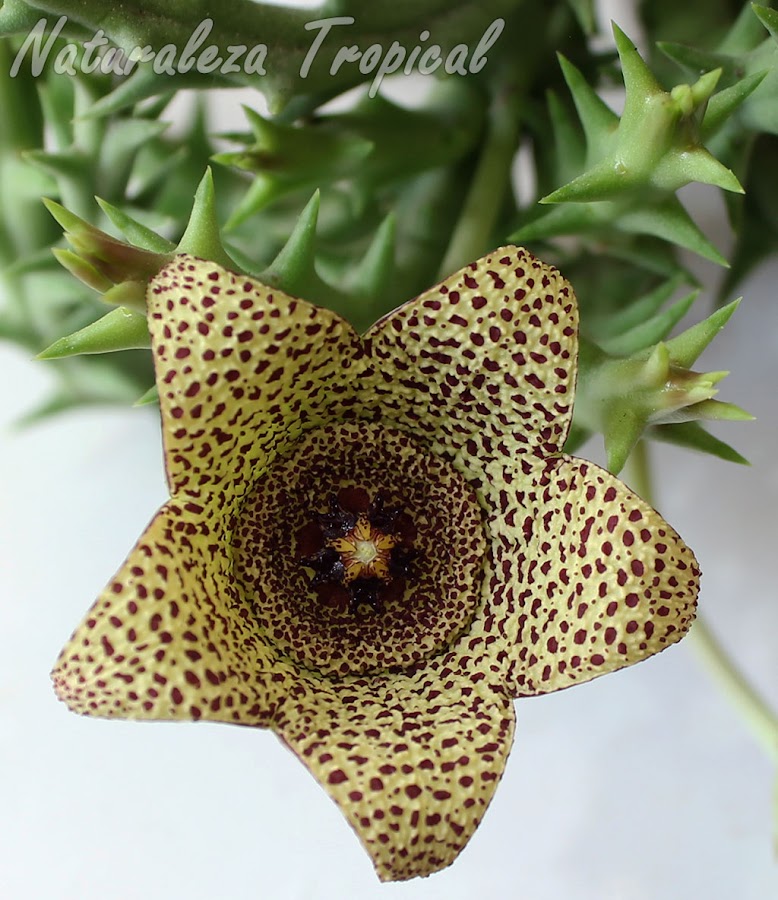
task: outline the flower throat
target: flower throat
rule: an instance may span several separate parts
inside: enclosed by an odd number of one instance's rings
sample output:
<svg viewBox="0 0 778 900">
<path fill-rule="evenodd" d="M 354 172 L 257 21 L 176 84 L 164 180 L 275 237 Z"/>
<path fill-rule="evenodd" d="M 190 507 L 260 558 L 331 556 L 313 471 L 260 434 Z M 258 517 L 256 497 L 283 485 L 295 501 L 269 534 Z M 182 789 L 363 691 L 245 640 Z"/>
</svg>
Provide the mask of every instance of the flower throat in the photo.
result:
<svg viewBox="0 0 778 900">
<path fill-rule="evenodd" d="M 326 585 L 340 585 L 349 592 L 349 612 L 356 613 L 361 605 L 368 604 L 377 615 L 383 611 L 384 596 L 390 585 L 395 589 L 409 576 L 412 562 L 417 555 L 410 543 L 411 534 L 400 508 L 386 506 L 385 499 L 380 493 L 362 510 L 351 508 L 349 504 L 343 505 L 334 491 L 329 498 L 329 510 L 314 517 L 321 534 L 322 547 L 314 553 L 303 557 L 300 564 L 315 571 L 310 583 L 315 587 Z M 367 495 L 362 491 L 354 491 L 358 495 Z"/>
</svg>

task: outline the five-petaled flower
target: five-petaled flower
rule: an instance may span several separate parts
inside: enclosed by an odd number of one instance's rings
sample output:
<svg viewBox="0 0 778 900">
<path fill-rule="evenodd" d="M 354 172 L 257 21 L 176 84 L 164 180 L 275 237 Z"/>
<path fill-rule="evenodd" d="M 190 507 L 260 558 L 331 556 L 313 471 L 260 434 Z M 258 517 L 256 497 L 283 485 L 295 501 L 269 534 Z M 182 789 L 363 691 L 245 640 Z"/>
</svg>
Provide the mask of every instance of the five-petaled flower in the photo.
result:
<svg viewBox="0 0 778 900">
<path fill-rule="evenodd" d="M 336 800 L 386 881 L 426 875 L 451 863 L 476 829 L 500 779 L 513 738 L 513 698 L 558 690 L 640 661 L 681 638 L 693 619 L 699 573 L 693 554 L 657 513 L 605 470 L 561 453 L 571 418 L 577 359 L 577 306 L 572 290 L 558 272 L 520 248 L 499 248 L 386 316 L 361 337 L 340 316 L 189 255 L 179 255 L 148 283 L 148 313 L 161 406 L 167 476 L 171 494 L 61 654 L 53 674 L 58 695 L 74 710 L 91 715 L 154 719 L 203 719 L 272 728 Z"/>
</svg>

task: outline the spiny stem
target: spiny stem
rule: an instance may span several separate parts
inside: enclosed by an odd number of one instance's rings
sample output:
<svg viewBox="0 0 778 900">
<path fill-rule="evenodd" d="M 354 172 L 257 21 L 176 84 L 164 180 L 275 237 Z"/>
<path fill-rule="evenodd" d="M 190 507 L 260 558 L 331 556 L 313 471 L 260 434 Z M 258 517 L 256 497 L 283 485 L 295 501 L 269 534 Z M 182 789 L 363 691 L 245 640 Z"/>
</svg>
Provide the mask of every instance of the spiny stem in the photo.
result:
<svg viewBox="0 0 778 900">
<path fill-rule="evenodd" d="M 697 654 L 706 666 L 710 674 L 717 682 L 739 712 L 754 737 L 773 761 L 778 764 L 778 718 L 766 701 L 753 687 L 712 632 L 704 617 L 699 612 L 688 637 Z M 628 460 L 629 481 L 634 490 L 648 503 L 653 504 L 649 453 L 646 441 L 639 441 Z"/>
<path fill-rule="evenodd" d="M 506 194 L 510 189 L 510 174 L 519 134 L 518 98 L 520 94 L 512 86 L 506 85 L 494 96 L 489 112 L 487 132 L 475 173 L 471 183 L 460 215 L 439 270 L 439 277 L 443 279 L 490 248 L 490 239 Z"/>
</svg>

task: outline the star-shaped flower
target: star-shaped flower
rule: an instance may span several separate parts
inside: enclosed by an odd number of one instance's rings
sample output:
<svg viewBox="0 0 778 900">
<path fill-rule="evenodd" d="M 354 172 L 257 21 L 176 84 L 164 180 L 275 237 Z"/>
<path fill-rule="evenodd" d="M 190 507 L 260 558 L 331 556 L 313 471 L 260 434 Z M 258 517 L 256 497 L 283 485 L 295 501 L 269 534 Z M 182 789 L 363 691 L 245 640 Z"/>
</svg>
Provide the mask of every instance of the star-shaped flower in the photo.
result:
<svg viewBox="0 0 778 900">
<path fill-rule="evenodd" d="M 658 514 L 607 471 L 559 452 L 569 428 L 576 373 L 577 309 L 573 291 L 558 271 L 516 247 L 502 247 L 379 320 L 362 338 L 340 316 L 189 255 L 178 255 L 148 282 L 147 303 L 161 407 L 169 497 L 63 651 L 53 673 L 57 693 L 75 712 L 108 717 L 221 721 L 272 728 L 339 804 L 385 881 L 426 875 L 451 863 L 478 826 L 504 769 L 514 731 L 513 698 L 558 690 L 640 661 L 681 638 L 693 619 L 699 573 L 693 554 Z"/>
</svg>

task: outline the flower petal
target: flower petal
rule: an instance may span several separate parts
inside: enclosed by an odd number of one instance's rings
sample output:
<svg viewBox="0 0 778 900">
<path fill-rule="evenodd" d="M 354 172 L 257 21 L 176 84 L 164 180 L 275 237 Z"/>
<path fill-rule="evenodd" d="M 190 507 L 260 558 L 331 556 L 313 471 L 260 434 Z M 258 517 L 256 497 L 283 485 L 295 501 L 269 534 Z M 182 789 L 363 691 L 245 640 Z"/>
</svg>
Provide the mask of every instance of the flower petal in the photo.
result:
<svg viewBox="0 0 778 900">
<path fill-rule="evenodd" d="M 641 661 L 681 639 L 693 622 L 700 575 L 695 556 L 659 514 L 611 474 L 591 463 L 562 456 L 524 472 L 503 472 L 494 498 L 496 510 L 489 525 L 493 534 L 492 608 L 486 612 L 502 621 L 500 630 L 512 648 L 508 683 L 517 696 L 545 693 L 576 684 Z"/>
<path fill-rule="evenodd" d="M 152 719 L 207 719 L 258 725 L 270 724 L 289 664 L 276 659 L 257 633 L 250 611 L 233 584 L 228 561 L 213 523 L 172 501 L 159 510 L 121 568 L 85 617 L 60 655 L 52 675 L 57 695 L 74 711 L 95 716 Z"/>
<path fill-rule="evenodd" d="M 221 505 L 242 496 L 253 475 L 308 428 L 344 414 L 351 401 L 356 374 L 348 370 L 363 356 L 360 340 L 349 324 L 333 312 L 290 297 L 251 278 L 234 274 L 211 262 L 180 254 L 151 281 L 147 295 L 149 328 L 151 332 L 162 413 L 168 481 L 172 494 L 184 491 L 204 498 L 211 497 Z"/>
<path fill-rule="evenodd" d="M 488 700 L 473 694 L 473 687 L 465 678 L 450 676 L 446 684 L 423 670 L 417 677 L 369 678 L 349 682 L 312 684 L 300 701 L 286 706 L 279 734 L 342 809 L 371 857 L 381 881 L 393 881 L 428 875 L 452 863 L 479 824 L 499 781 L 512 743 L 515 718 L 512 701 L 498 694 Z"/>
<path fill-rule="evenodd" d="M 476 261 L 382 319 L 365 336 L 375 365 L 364 391 L 381 404 L 382 417 L 420 433 L 438 450 L 459 458 L 464 468 L 481 467 L 484 461 L 530 453 L 541 456 L 557 451 L 564 441 L 569 427 L 577 357 L 577 308 L 571 287 L 555 268 L 541 262 L 522 248 L 503 247 Z"/>
</svg>

